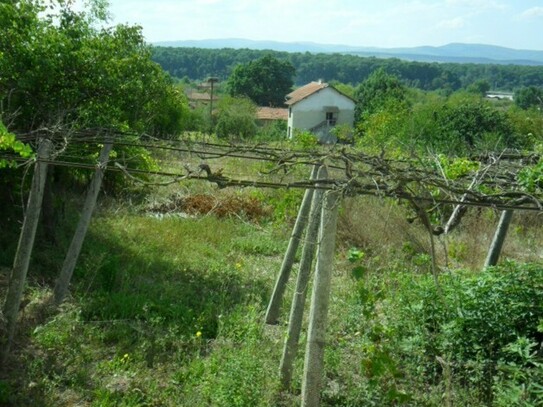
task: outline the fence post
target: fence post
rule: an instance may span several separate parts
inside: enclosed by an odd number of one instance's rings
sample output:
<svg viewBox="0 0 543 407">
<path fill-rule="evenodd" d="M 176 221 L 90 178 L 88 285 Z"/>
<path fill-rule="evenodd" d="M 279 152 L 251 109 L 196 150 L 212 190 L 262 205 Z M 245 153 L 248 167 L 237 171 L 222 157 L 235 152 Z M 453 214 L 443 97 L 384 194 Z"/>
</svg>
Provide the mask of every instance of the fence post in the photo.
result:
<svg viewBox="0 0 543 407">
<path fill-rule="evenodd" d="M 508 209 L 503 211 L 502 211 L 498 225 L 486 258 L 484 268 L 496 265 L 498 261 L 513 215 L 513 210 Z"/>
<path fill-rule="evenodd" d="M 46 162 L 50 157 L 52 146 L 52 141 L 45 139 L 41 139 L 39 144 L 33 178 L 25 215 L 11 274 L 3 310 L 7 325 L 6 328 L 6 336 L 2 340 L 4 343 L 2 355 L 2 360 L 6 359 L 10 350 L 17 326 L 17 318 L 20 307 L 36 233 L 38 223 L 40 215 L 48 164 Z"/>
<path fill-rule="evenodd" d="M 286 287 L 292 268 L 301 237 L 306 225 L 311 205 L 314 189 L 306 189 L 289 242 L 274 288 L 266 313 L 265 318 L 266 324 L 276 324 L 278 319 L 281 303 Z M 311 180 L 315 179 L 319 167 L 315 166 L 312 171 L 311 176 Z"/>
<path fill-rule="evenodd" d="M 312 266 L 315 252 L 321 217 L 322 203 L 324 193 L 323 190 L 317 189 L 313 196 L 309 217 L 309 221 L 304 242 L 295 291 L 293 295 L 287 335 L 284 346 L 283 353 L 280 365 L 280 380 L 283 389 L 287 389 L 290 385 L 292 374 L 292 368 L 296 355 L 302 325 L 307 288 L 310 279 Z M 317 176 L 317 180 L 323 180 L 327 178 L 327 169 L 323 165 L 319 170 Z"/>
<path fill-rule="evenodd" d="M 314 283 L 312 293 L 312 300 L 309 320 L 308 335 L 304 366 L 304 373 L 302 385 L 302 407 L 317 407 L 320 403 L 320 389 L 323 371 L 323 365 L 327 319 L 332 272 L 333 268 L 337 225 L 338 209 L 340 201 L 340 193 L 336 191 L 329 191 L 325 193 L 322 211 L 317 260 Z"/>
<path fill-rule="evenodd" d="M 82 247 L 83 242 L 87 232 L 101 186 L 105 168 L 107 164 L 112 147 L 112 143 L 108 142 L 102 147 L 95 172 L 91 181 L 86 197 L 81 215 L 75 232 L 64 261 L 59 277 L 56 282 L 54 293 L 54 301 L 56 305 L 61 304 L 68 292 L 70 281 Z"/>
</svg>

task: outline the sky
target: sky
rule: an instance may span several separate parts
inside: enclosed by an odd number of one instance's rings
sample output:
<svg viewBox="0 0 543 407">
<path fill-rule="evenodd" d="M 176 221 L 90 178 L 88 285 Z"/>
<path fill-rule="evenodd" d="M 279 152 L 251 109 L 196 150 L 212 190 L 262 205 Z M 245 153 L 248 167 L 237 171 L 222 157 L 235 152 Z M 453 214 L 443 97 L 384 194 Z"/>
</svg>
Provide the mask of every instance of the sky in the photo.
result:
<svg viewBox="0 0 543 407">
<path fill-rule="evenodd" d="M 438 46 L 456 42 L 496 45 L 519 49 L 543 50 L 543 0 L 314 0 L 109 0 L 113 23 L 125 23 L 141 25 L 147 42 L 186 40 L 239 38 L 288 42 L 311 42 L 360 46 L 391 47 L 407 47 L 427 45 Z"/>
</svg>

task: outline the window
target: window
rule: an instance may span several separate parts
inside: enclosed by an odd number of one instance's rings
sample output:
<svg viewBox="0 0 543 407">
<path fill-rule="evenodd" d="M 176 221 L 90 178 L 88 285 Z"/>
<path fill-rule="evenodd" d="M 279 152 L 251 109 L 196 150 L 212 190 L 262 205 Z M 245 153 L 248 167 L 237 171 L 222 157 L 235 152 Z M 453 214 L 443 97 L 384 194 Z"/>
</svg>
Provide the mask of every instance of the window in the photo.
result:
<svg viewBox="0 0 543 407">
<path fill-rule="evenodd" d="M 335 126 L 336 122 L 336 118 L 334 117 L 334 113 L 332 112 L 326 112 L 326 121 L 329 126 Z"/>
</svg>

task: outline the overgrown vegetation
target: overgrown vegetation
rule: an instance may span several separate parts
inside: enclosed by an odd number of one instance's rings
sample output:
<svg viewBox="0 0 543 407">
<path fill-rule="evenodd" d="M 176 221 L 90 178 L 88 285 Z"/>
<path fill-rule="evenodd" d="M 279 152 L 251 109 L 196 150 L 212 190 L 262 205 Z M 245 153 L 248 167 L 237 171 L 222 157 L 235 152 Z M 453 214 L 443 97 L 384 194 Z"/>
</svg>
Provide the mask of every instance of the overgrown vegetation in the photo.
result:
<svg viewBox="0 0 543 407">
<path fill-rule="evenodd" d="M 280 391 L 278 370 L 293 286 L 289 284 L 279 326 L 263 326 L 263 317 L 303 193 L 297 189 L 229 188 L 192 179 L 160 187 L 135 184 L 121 173 L 106 174 L 104 191 L 72 279 L 71 298 L 56 311 L 47 302 L 80 214 L 81 200 L 92 171 L 86 168 L 51 171 L 20 317 L 20 329 L 10 357 L 0 370 L 0 406 L 290 406 L 300 404 L 302 357 L 297 360 L 291 389 Z M 470 209 L 454 232 L 435 237 L 435 259 L 428 230 L 403 203 L 376 197 L 348 197 L 340 211 L 337 252 L 321 396 L 323 406 L 542 406 L 543 402 L 543 270 L 540 243 L 543 239 L 540 214 L 516 213 L 498 267 L 481 269 L 499 214 L 492 209 Z M 0 201 L 0 298 L 5 298 L 31 172 L 13 167 L 16 160 L 32 158 L 32 149 L 16 137 L 35 131 L 67 134 L 90 127 L 109 127 L 129 145 L 142 133 L 175 140 L 184 129 L 196 132 L 184 137 L 213 141 L 273 141 L 278 155 L 288 149 L 294 155 L 321 149 L 311 132 L 298 132 L 286 142 L 284 122 L 258 129 L 254 120 L 255 105 L 247 99 L 223 97 L 214 110 L 201 107 L 191 112 L 181 91 L 151 59 L 138 27 L 100 28 L 107 14 L 104 2 L 94 1 L 86 11 L 75 12 L 70 2 L 59 1 L 48 16 L 45 3 L 29 1 L 0 2 Z M 510 70 L 524 73 L 515 84 L 533 85 L 532 68 L 503 67 L 504 71 L 472 66 L 405 64 L 394 61 L 356 65 L 354 57 L 333 57 L 348 62 L 336 87 L 360 101 L 352 149 L 384 158 L 415 158 L 438 167 L 447 183 L 480 169 L 471 156 L 491 151 L 535 154 L 517 179 L 519 190 L 535 194 L 543 187 L 543 165 L 536 155 L 543 147 L 543 120 L 539 87 L 518 91 L 516 104 L 483 100 L 488 78 Z M 126 145 L 112 151 L 112 157 L 131 168 L 166 171 L 182 163 L 195 172 L 195 155 Z M 222 157 L 212 170 L 247 179 L 270 172 L 278 177 L 307 178 L 308 167 L 245 161 L 239 157 Z M 59 157 L 97 158 L 98 147 L 91 138 L 69 143 Z M 293 65 L 301 68 L 297 78 L 321 72 L 302 62 L 310 56 L 292 54 Z M 441 222 L 450 212 L 449 206 L 428 207 L 429 220 Z M 345 72 L 351 70 L 358 79 L 352 82 Z M 513 86 L 507 78 L 499 86 Z M 240 51 L 240 59 L 253 54 Z"/>
<path fill-rule="evenodd" d="M 69 406 L 74 404 L 139 406 L 143 405 L 288 406 L 299 404 L 301 359 L 296 364 L 292 393 L 278 393 L 278 364 L 286 327 L 264 327 L 263 316 L 290 229 L 282 218 L 269 215 L 258 224 L 249 222 L 242 205 L 227 218 L 212 213 L 185 218 L 165 210 L 160 217 L 147 210 L 156 206 L 119 209 L 103 206 L 93 223 L 75 277 L 72 298 L 58 314 L 50 315 L 41 306 L 50 289 L 39 283 L 42 276 L 54 276 L 39 259 L 55 255 L 57 248 L 39 245 L 27 305 L 23 317 L 23 332 L 16 355 L 2 379 L 2 396 L 8 405 Z M 485 255 L 484 246 L 471 247 L 474 232 L 488 244 L 496 218 L 489 213 L 472 213 L 461 230 L 448 238 L 439 254 L 440 264 L 473 264 L 474 269 L 443 270 L 437 288 L 430 273 L 427 233 L 419 226 L 408 224 L 397 204 L 359 198 L 349 200 L 341 213 L 338 265 L 334 280 L 329 338 L 325 357 L 326 379 L 322 394 L 323 406 L 374 405 L 440 406 L 537 405 L 541 404 L 543 293 L 543 266 L 507 261 L 500 267 L 478 272 Z M 504 257 L 537 260 L 541 235 L 539 224 L 519 216 Z M 259 197 L 262 206 L 284 193 L 277 191 Z M 293 213 L 300 197 L 290 202 Z M 287 319 L 288 295 L 282 320 Z"/>
</svg>

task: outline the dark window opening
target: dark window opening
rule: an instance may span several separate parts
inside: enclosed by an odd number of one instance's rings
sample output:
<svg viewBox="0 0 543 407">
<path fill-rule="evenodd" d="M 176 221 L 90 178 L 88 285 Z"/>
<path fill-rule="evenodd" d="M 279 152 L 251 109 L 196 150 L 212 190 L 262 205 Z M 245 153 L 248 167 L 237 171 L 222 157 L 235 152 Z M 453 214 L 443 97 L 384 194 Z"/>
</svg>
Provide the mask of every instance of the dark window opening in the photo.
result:
<svg viewBox="0 0 543 407">
<path fill-rule="evenodd" d="M 336 124 L 337 119 L 334 117 L 334 113 L 332 112 L 326 112 L 326 121 L 329 126 L 335 126 Z"/>
</svg>

